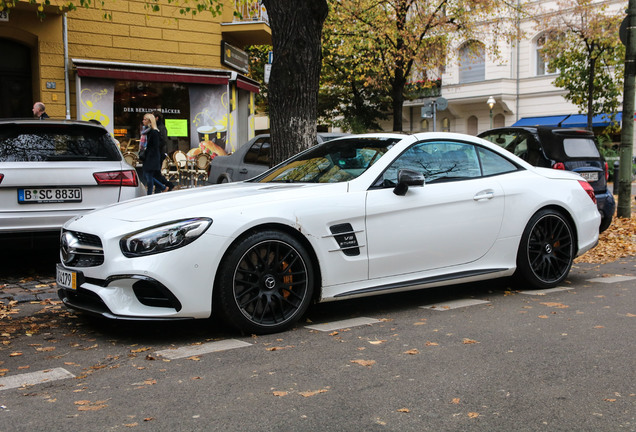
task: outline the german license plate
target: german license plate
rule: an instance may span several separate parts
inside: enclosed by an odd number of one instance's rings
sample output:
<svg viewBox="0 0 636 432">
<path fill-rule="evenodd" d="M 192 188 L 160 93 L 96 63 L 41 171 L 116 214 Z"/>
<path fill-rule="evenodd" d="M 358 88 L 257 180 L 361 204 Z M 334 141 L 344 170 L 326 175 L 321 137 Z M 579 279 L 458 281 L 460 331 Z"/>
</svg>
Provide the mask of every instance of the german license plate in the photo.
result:
<svg viewBox="0 0 636 432">
<path fill-rule="evenodd" d="M 64 268 L 58 264 L 56 270 L 56 282 L 58 286 L 64 288 L 73 290 L 77 290 L 77 273 L 73 271 Z"/>
<path fill-rule="evenodd" d="M 55 203 L 78 202 L 82 202 L 82 189 L 78 187 L 72 188 L 30 188 L 18 189 L 18 203 L 22 204 L 39 203 Z"/>
<path fill-rule="evenodd" d="M 594 182 L 598 181 L 599 177 L 599 173 L 597 172 L 582 172 L 580 173 L 579 173 L 583 178 L 589 182 Z"/>
</svg>

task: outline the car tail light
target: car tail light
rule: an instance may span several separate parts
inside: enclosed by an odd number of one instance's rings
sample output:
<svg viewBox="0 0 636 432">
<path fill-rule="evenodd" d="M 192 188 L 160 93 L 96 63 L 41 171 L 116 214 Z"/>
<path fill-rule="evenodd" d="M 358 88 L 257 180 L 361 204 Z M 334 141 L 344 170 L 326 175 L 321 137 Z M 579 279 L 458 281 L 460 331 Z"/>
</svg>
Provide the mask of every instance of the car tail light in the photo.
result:
<svg viewBox="0 0 636 432">
<path fill-rule="evenodd" d="M 118 171 L 104 172 L 92 173 L 98 185 L 103 186 L 129 186 L 134 187 L 138 186 L 138 178 L 135 170 L 127 170 L 125 171 Z"/>
<path fill-rule="evenodd" d="M 586 181 L 584 180 L 579 180 L 579 182 L 583 188 L 587 193 L 595 204 L 597 203 L 593 187 Z"/>
<path fill-rule="evenodd" d="M 0 174 L 0 183 L 1 183 L 4 177 L 4 174 Z"/>
<path fill-rule="evenodd" d="M 609 167 L 607 162 L 604 163 L 605 176 L 605 180 L 608 181 L 609 177 Z"/>
<path fill-rule="evenodd" d="M 561 170 L 565 170 L 565 166 L 564 163 L 560 162 L 556 162 L 558 163 L 554 163 L 552 166 L 553 169 Z"/>
</svg>

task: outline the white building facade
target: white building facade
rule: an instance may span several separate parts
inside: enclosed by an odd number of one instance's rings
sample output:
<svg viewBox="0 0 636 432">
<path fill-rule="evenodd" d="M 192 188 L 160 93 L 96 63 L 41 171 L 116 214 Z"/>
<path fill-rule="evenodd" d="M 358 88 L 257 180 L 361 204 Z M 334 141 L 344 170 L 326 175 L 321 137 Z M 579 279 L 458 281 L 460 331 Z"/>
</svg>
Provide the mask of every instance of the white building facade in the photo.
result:
<svg viewBox="0 0 636 432">
<path fill-rule="evenodd" d="M 563 126 L 585 127 L 584 115 L 578 115 L 579 109 L 564 98 L 566 91 L 553 85 L 556 74 L 548 73 L 539 53 L 543 39 L 549 28 L 542 28 L 534 18 L 520 19 L 518 23 L 522 37 L 510 43 L 498 42 L 500 54 L 496 57 L 486 50 L 489 41 L 467 41 L 454 48 L 454 52 L 441 75 L 442 80 L 441 95 L 448 102 L 447 107 L 436 111 L 435 119 L 422 117 L 422 107 L 429 105 L 435 98 L 406 101 L 403 110 L 403 129 L 410 132 L 429 131 L 450 131 L 475 135 L 492 127 L 502 127 L 517 124 L 550 124 L 570 116 Z M 627 0 L 597 1 L 607 5 L 612 10 L 624 14 L 628 4 Z M 532 5 L 544 11 L 554 10 L 556 3 L 549 1 L 530 1 Z M 382 125 L 389 130 L 392 123 L 388 122 Z M 468 49 L 468 44 L 477 44 L 477 48 Z M 491 110 L 488 100 L 495 100 Z M 558 117 L 553 119 L 545 119 L 549 116 Z"/>
</svg>

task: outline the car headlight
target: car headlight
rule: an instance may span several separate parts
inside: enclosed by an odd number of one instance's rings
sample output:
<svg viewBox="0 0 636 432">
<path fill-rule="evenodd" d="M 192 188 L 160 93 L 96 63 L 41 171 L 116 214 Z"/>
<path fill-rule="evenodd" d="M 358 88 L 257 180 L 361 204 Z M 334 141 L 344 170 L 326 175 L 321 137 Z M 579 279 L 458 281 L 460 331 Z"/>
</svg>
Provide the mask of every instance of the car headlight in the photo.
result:
<svg viewBox="0 0 636 432">
<path fill-rule="evenodd" d="M 209 227 L 212 223 L 212 219 L 206 218 L 193 218 L 189 219 L 176 221 L 165 224 L 152 227 L 127 235 L 120 240 L 120 247 L 123 254 L 127 257 L 138 257 L 160 253 L 176 249 L 184 246 L 192 242 L 202 235 Z"/>
</svg>

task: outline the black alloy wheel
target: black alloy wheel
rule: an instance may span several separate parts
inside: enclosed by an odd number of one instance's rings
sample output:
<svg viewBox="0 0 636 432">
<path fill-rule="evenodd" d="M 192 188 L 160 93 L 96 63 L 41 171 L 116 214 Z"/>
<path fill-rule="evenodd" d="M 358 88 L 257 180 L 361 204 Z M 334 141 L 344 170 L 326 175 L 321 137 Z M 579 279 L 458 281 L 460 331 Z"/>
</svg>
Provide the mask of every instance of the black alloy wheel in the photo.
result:
<svg viewBox="0 0 636 432">
<path fill-rule="evenodd" d="M 517 260 L 518 269 L 517 274 L 522 281 L 528 284 L 533 288 L 542 289 L 555 287 L 567 277 L 575 257 L 575 248 L 573 231 L 569 222 L 560 212 L 549 209 L 544 209 L 535 214 L 528 223 L 524 231 L 519 248 Z"/>
<path fill-rule="evenodd" d="M 278 332 L 289 328 L 304 314 L 311 300 L 314 286 L 312 262 L 304 248 L 295 238 L 283 232 L 275 231 L 265 231 L 250 235 L 238 243 L 228 254 L 219 271 L 221 276 L 217 288 L 223 314 L 232 325 L 245 332 L 258 334 Z"/>
</svg>

